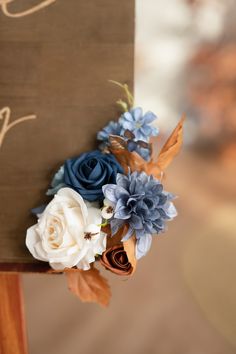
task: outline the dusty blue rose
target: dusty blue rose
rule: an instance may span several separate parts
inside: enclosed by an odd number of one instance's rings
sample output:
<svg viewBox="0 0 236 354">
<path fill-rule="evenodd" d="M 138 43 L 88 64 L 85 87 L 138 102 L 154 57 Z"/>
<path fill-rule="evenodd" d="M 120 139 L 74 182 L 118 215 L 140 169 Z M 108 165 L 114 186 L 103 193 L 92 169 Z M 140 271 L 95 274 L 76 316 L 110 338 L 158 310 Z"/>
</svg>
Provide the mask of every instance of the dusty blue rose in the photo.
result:
<svg viewBox="0 0 236 354">
<path fill-rule="evenodd" d="M 64 169 L 64 180 L 65 184 L 75 190 L 85 199 L 89 201 L 98 201 L 103 199 L 103 194 L 102 189 L 103 185 L 111 183 L 116 183 L 116 175 L 123 172 L 122 168 L 113 155 L 109 154 L 104 154 L 97 150 L 91 152 L 82 154 L 79 157 L 70 159 L 65 162 Z"/>
</svg>

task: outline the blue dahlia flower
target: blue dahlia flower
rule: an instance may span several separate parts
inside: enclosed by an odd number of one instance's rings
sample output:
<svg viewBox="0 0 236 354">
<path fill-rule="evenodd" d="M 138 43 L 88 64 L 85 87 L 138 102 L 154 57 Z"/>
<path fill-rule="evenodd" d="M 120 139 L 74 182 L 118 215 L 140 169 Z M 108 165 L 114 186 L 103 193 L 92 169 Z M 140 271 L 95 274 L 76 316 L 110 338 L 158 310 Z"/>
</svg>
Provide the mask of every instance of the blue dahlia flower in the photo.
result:
<svg viewBox="0 0 236 354">
<path fill-rule="evenodd" d="M 143 115 L 143 113 L 142 108 L 137 107 L 133 109 L 128 112 L 126 112 L 120 117 L 119 122 L 120 126 L 122 127 L 121 131 L 121 135 L 124 135 L 124 132 L 127 130 L 131 131 L 134 135 L 136 140 L 139 140 L 147 142 L 151 136 L 155 136 L 159 134 L 157 128 L 150 126 L 150 122 L 151 123 L 157 118 L 155 114 L 149 111 Z"/>
<path fill-rule="evenodd" d="M 129 225 L 129 229 L 122 241 L 129 239 L 134 233 L 137 239 L 136 250 L 136 255 L 138 259 L 145 255 L 151 246 L 152 239 L 152 235 L 157 234 L 165 230 L 166 221 L 175 217 L 177 213 L 172 201 L 174 197 L 173 195 L 163 190 L 163 185 L 156 179 L 152 176 L 148 176 L 145 172 L 134 172 L 128 176 L 121 174 L 117 174 L 116 181 L 117 184 L 108 184 L 103 187 L 103 192 L 106 199 L 113 205 L 114 211 L 114 216 L 111 223 L 112 234 L 115 234 L 121 226 L 125 223 Z"/>
</svg>

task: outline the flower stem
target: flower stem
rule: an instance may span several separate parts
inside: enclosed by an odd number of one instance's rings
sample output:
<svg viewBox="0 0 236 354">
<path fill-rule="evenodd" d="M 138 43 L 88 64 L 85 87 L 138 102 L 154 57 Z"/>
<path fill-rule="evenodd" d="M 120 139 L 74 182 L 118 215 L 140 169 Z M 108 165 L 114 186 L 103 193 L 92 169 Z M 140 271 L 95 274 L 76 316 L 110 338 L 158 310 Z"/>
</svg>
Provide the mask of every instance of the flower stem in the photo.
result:
<svg viewBox="0 0 236 354">
<path fill-rule="evenodd" d="M 108 224 L 108 220 L 106 219 L 104 223 L 97 225 L 100 226 L 101 228 L 107 226 Z"/>
<path fill-rule="evenodd" d="M 121 99 L 117 101 L 117 104 L 121 106 L 124 111 L 128 111 L 128 106 L 129 104 L 129 108 L 133 107 L 134 103 L 134 98 L 132 94 L 129 89 L 128 85 L 126 84 L 122 84 L 118 82 L 113 80 L 110 80 L 108 81 L 118 86 L 123 89 L 127 99 L 127 103 L 122 100 Z"/>
</svg>

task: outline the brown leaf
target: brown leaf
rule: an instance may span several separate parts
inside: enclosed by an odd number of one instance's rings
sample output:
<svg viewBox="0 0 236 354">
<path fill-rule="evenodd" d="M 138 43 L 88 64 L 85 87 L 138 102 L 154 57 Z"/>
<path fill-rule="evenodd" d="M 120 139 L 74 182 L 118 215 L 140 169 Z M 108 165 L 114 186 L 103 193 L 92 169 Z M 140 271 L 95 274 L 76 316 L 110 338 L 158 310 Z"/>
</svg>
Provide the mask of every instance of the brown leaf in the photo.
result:
<svg viewBox="0 0 236 354">
<path fill-rule="evenodd" d="M 105 225 L 107 226 L 102 226 L 101 229 L 101 231 L 107 234 L 108 235 L 112 234 L 111 233 L 111 229 L 110 224 Z"/>
<path fill-rule="evenodd" d="M 135 255 L 136 243 L 136 238 L 134 234 L 133 236 L 128 239 L 127 241 L 123 242 L 123 245 L 124 249 L 126 252 L 128 259 L 131 264 L 133 269 L 131 274 L 133 274 L 135 272 L 137 264 L 137 260 Z"/>
<path fill-rule="evenodd" d="M 150 145 L 151 147 L 150 151 L 151 161 L 157 161 L 158 153 L 159 141 L 160 137 L 158 136 L 152 136 L 150 139 Z"/>
<path fill-rule="evenodd" d="M 66 272 L 68 285 L 69 290 L 75 295 L 79 297 L 82 302 L 94 302 L 99 304 L 104 307 L 108 306 L 111 294 L 110 288 L 106 279 L 100 274 L 99 270 L 95 268 L 90 268 L 92 269 L 86 271 L 80 270 L 68 271 Z"/>
<path fill-rule="evenodd" d="M 127 138 L 132 140 L 135 139 L 135 135 L 133 134 L 134 133 L 129 130 L 127 128 L 124 133 L 124 136 Z"/>
<path fill-rule="evenodd" d="M 150 149 L 150 144 L 146 142 L 139 140 L 138 139 L 137 144 L 138 146 L 142 148 L 149 149 Z"/>
<path fill-rule="evenodd" d="M 110 151 L 116 158 L 123 168 L 125 173 L 128 173 L 129 168 L 131 172 L 137 171 L 139 172 L 143 171 L 150 175 L 152 174 L 155 177 L 159 179 L 162 175 L 164 170 L 166 169 L 173 159 L 179 152 L 182 145 L 183 139 L 183 124 L 185 119 L 185 115 L 183 115 L 180 121 L 162 148 L 156 160 L 155 156 L 156 152 L 157 139 L 151 139 L 151 159 L 148 163 L 139 155 L 135 152 L 128 151 L 124 144 L 119 140 L 113 138 L 112 143 L 110 147 L 109 146 Z"/>
<path fill-rule="evenodd" d="M 139 155 L 135 152 L 130 152 L 127 147 L 127 143 L 124 138 L 118 136 L 110 135 L 109 140 L 110 145 L 109 148 L 110 152 L 113 154 L 124 169 L 125 173 L 128 173 L 129 169 L 131 172 L 136 171 L 143 171 L 145 168 L 146 161 Z"/>
<path fill-rule="evenodd" d="M 111 149 L 119 150 L 123 150 L 122 151 L 126 149 L 127 147 L 127 143 L 124 138 L 123 138 L 119 136 L 114 135 L 110 135 L 109 138 L 109 142 Z"/>
<path fill-rule="evenodd" d="M 139 155 L 135 152 L 130 152 L 126 149 L 115 149 L 111 147 L 110 150 L 112 154 L 113 154 L 124 169 L 125 174 L 126 172 L 127 174 L 129 170 L 129 168 L 131 172 L 138 171 L 144 171 L 145 169 L 146 161 Z"/>
<path fill-rule="evenodd" d="M 122 239 L 126 234 L 128 230 L 129 226 L 125 224 L 125 225 L 122 226 L 115 235 L 111 236 L 111 231 L 108 235 L 107 233 L 107 248 L 109 248 L 115 245 L 116 245 L 120 244 Z"/>
<path fill-rule="evenodd" d="M 173 159 L 179 152 L 182 145 L 183 139 L 183 124 L 185 119 L 185 115 L 184 114 L 176 127 L 162 148 L 160 152 L 158 157 L 157 164 L 161 171 L 164 171 L 171 162 Z"/>
<path fill-rule="evenodd" d="M 152 175 L 158 179 L 162 177 L 164 171 L 172 161 L 174 157 L 178 154 L 182 145 L 183 139 L 183 124 L 185 119 L 185 115 L 183 115 L 180 121 L 162 148 L 156 160 L 155 153 L 156 155 L 156 150 L 155 145 L 157 141 L 155 140 L 152 141 L 153 148 L 152 151 L 152 156 L 151 161 L 146 164 L 145 168 L 145 172 Z"/>
<path fill-rule="evenodd" d="M 159 167 L 156 161 L 155 163 L 151 161 L 150 162 L 146 164 L 145 169 L 146 174 L 151 175 L 158 179 L 161 179 L 163 174 L 162 170 Z"/>
</svg>

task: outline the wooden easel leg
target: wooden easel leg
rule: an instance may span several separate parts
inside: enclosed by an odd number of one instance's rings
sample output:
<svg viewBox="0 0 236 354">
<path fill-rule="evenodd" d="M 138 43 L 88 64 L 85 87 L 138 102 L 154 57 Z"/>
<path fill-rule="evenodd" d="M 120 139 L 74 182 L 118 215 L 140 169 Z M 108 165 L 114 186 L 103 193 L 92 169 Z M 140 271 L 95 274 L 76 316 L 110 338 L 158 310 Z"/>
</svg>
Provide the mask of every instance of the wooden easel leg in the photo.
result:
<svg viewBox="0 0 236 354">
<path fill-rule="evenodd" d="M 21 278 L 20 274 L 0 273 L 0 354 L 27 354 L 27 348 L 26 333 L 24 311 L 23 301 L 23 297 L 21 285 Z"/>
</svg>

